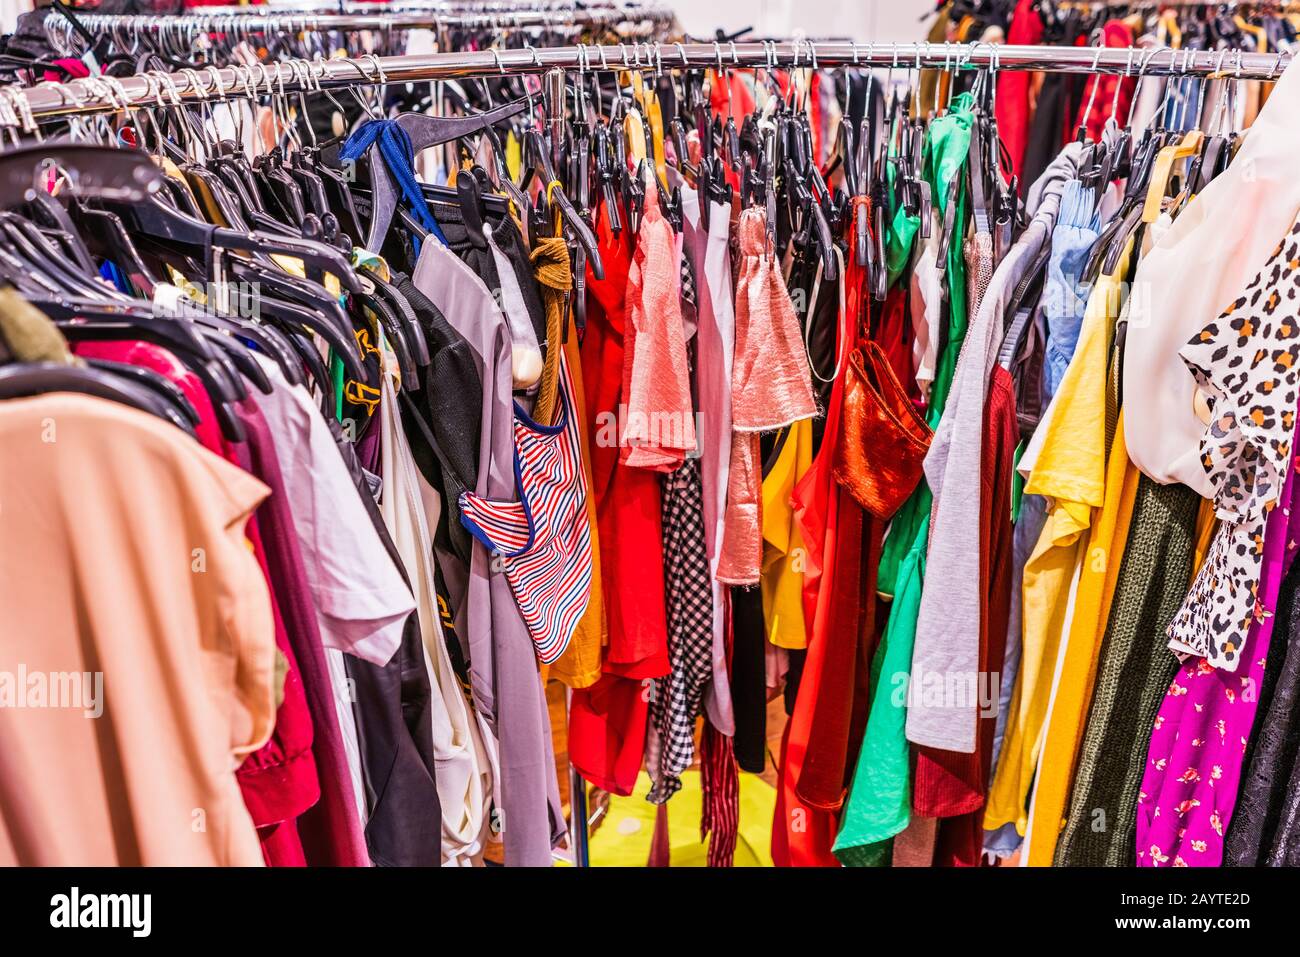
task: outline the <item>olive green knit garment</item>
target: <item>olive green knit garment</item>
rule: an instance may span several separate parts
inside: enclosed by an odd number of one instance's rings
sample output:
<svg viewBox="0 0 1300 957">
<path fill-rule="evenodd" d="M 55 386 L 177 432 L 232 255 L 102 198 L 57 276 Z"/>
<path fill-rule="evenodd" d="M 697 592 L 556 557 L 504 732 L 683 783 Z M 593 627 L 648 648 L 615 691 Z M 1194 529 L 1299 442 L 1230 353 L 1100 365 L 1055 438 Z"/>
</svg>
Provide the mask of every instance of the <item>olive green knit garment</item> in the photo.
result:
<svg viewBox="0 0 1300 957">
<path fill-rule="evenodd" d="M 1160 485 L 1141 475 L 1126 546 L 1103 641 L 1095 686 L 1068 810 L 1067 825 L 1055 852 L 1056 866 L 1133 866 L 1135 861 L 1135 816 L 1136 800 L 1155 716 L 1179 664 L 1166 645 L 1165 629 L 1185 598 L 1193 571 L 1199 496 L 1184 485 Z"/>
<path fill-rule="evenodd" d="M 0 338 L 8 347 L 8 352 L 15 361 L 28 363 L 52 362 L 64 365 L 82 365 L 81 360 L 73 356 L 64 337 L 55 324 L 41 311 L 29 303 L 14 288 L 0 288 Z"/>
<path fill-rule="evenodd" d="M 1126 324 L 1122 323 L 1116 326 L 1115 335 L 1108 366 L 1106 394 L 1105 421 L 1106 447 L 1108 456 L 1113 443 L 1118 424 L 1122 378 L 1123 345 L 1126 337 Z"/>
</svg>

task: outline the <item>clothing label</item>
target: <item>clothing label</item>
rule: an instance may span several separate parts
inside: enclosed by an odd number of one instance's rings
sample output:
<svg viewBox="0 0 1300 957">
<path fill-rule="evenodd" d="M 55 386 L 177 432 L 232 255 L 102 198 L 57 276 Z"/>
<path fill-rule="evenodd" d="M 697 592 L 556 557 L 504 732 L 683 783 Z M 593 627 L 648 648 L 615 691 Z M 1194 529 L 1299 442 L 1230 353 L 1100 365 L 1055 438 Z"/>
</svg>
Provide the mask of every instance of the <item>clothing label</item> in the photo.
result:
<svg viewBox="0 0 1300 957">
<path fill-rule="evenodd" d="M 153 300 L 155 312 L 160 315 L 177 315 L 181 310 L 182 304 L 193 303 L 181 288 L 173 284 L 160 282 L 155 285 Z"/>
<path fill-rule="evenodd" d="M 1194 411 L 1197 416 L 1204 424 L 1209 425 L 1212 415 L 1212 411 L 1210 407 L 1206 393 L 1198 386 L 1193 397 L 1193 405 Z"/>
<path fill-rule="evenodd" d="M 436 37 L 431 29 L 413 29 L 408 32 L 406 55 L 416 55 L 436 52 L 437 48 Z"/>
</svg>

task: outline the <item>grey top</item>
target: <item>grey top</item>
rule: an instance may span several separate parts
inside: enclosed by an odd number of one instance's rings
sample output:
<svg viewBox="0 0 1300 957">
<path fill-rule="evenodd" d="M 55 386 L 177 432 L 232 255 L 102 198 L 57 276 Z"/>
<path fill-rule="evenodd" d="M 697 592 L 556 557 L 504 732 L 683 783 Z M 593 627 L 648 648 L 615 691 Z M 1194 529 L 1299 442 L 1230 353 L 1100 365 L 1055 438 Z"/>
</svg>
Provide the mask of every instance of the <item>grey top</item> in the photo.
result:
<svg viewBox="0 0 1300 957">
<path fill-rule="evenodd" d="M 976 750 L 979 705 L 980 575 L 981 462 L 984 408 L 992 369 L 996 361 L 1004 316 L 1016 287 L 1050 239 L 1059 212 L 1061 192 L 1077 172 L 1082 144 L 1070 143 L 1029 190 L 1034 213 L 1030 223 L 996 269 L 963 343 L 949 397 L 925 460 L 926 479 L 933 493 L 932 518 L 924 584 L 918 615 L 912 662 L 912 681 L 935 686 L 929 675 L 944 675 L 942 696 L 916 693 L 909 702 L 905 737 L 915 744 L 969 754 Z"/>
<path fill-rule="evenodd" d="M 494 569 L 487 549 L 475 538 L 456 623 L 469 648 L 469 667 L 474 704 L 499 741 L 499 803 L 494 824 L 502 832 L 507 866 L 551 866 L 551 849 L 565 834 L 547 707 L 532 641 L 503 572 Z M 494 501 L 517 501 L 514 466 L 512 348 L 507 322 L 491 293 L 470 268 L 446 248 L 431 240 L 424 243 L 411 280 L 439 309 L 453 328 L 471 344 L 483 388 L 480 452 L 476 493 Z"/>
</svg>

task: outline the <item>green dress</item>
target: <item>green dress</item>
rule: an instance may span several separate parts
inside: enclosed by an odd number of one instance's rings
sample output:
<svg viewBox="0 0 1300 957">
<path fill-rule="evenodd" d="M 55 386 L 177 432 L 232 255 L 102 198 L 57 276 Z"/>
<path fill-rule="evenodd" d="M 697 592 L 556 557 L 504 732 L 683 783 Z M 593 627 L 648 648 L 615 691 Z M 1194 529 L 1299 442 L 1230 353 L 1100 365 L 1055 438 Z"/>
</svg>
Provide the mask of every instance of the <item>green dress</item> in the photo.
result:
<svg viewBox="0 0 1300 957">
<path fill-rule="evenodd" d="M 871 669 L 871 696 L 867 726 L 833 850 L 845 866 L 880 866 L 890 862 L 893 837 L 906 828 L 910 819 L 911 753 L 905 735 L 906 709 L 906 678 L 910 671 L 925 564 L 932 496 L 924 479 L 893 519 L 883 551 L 878 576 L 879 592 L 892 596 L 891 612 Z M 966 212 L 965 185 L 957 190 L 954 240 L 948 245 L 946 269 L 949 317 L 946 341 L 938 359 L 926 417 L 931 429 L 937 427 L 945 406 L 968 321 L 962 243 Z M 926 136 L 923 172 L 941 217 L 946 214 L 949 186 L 954 176 L 963 177 L 974 119 L 970 93 L 954 98 L 951 110 L 931 123 Z"/>
</svg>

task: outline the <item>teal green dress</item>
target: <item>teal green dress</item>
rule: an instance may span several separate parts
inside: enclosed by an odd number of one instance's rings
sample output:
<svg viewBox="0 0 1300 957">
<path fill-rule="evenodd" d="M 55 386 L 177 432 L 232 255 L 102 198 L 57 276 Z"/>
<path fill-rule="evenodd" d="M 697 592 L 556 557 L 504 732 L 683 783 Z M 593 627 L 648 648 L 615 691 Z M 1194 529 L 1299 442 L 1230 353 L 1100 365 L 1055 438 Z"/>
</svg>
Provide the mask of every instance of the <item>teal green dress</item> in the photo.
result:
<svg viewBox="0 0 1300 957">
<path fill-rule="evenodd" d="M 924 575 L 932 496 L 924 479 L 893 519 L 882 553 L 878 576 L 878 591 L 893 596 L 889 618 L 871 668 L 871 696 L 867 726 L 833 850 L 845 866 L 881 866 L 890 863 L 893 837 L 906 828 L 910 819 L 911 761 L 905 734 L 906 710 L 906 681 L 910 673 L 916 625 Z M 943 413 L 967 325 L 965 267 L 962 247 L 966 210 L 964 174 L 973 122 L 972 96 L 963 93 L 954 99 L 950 111 L 932 122 L 926 136 L 923 171 L 941 218 L 945 215 L 950 184 L 954 176 L 964 177 L 956 195 L 955 234 L 947 252 L 946 275 L 949 304 L 948 336 L 938 360 L 926 416 L 930 428 L 936 428 Z"/>
</svg>

